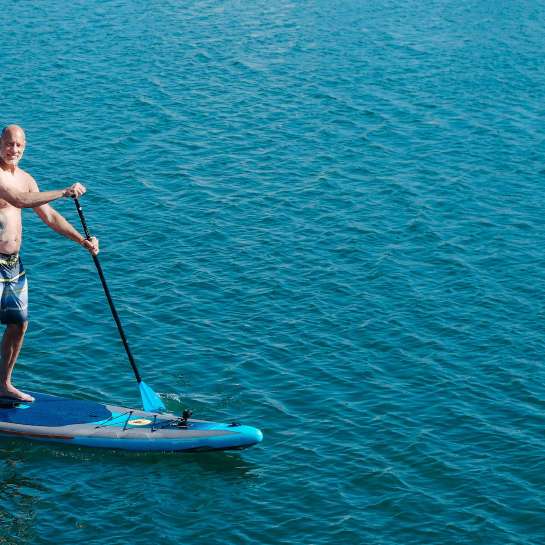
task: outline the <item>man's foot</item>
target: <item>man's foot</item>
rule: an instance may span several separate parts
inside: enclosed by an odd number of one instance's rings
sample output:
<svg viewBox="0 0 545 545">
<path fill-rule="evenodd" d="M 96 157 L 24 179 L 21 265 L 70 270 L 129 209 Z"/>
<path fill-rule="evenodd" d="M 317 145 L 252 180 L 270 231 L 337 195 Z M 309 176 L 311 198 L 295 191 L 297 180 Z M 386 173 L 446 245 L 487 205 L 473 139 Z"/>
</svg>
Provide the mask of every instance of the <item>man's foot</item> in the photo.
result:
<svg viewBox="0 0 545 545">
<path fill-rule="evenodd" d="M 0 390 L 0 400 L 15 402 L 32 402 L 36 400 L 30 395 L 23 392 L 12 386 L 8 388 Z"/>
</svg>

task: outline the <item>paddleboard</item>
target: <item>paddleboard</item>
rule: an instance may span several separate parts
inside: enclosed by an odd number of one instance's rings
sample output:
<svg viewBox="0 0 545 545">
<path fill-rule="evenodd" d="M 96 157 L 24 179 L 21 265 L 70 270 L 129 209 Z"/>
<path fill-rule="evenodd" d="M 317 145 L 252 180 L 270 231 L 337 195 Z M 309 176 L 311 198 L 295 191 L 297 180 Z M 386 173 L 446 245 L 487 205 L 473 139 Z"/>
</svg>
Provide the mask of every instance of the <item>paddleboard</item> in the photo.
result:
<svg viewBox="0 0 545 545">
<path fill-rule="evenodd" d="M 243 449 L 259 443 L 263 437 L 262 432 L 257 428 L 236 423 L 219 423 L 189 418 L 185 419 L 170 413 L 153 413 L 130 408 L 104 404 L 95 401 L 71 399 L 47 394 L 31 392 L 36 401 L 29 403 L 14 403 L 0 398 L 0 436 L 25 438 L 31 440 L 64 443 L 79 446 L 133 451 L 184 452 Z"/>
</svg>

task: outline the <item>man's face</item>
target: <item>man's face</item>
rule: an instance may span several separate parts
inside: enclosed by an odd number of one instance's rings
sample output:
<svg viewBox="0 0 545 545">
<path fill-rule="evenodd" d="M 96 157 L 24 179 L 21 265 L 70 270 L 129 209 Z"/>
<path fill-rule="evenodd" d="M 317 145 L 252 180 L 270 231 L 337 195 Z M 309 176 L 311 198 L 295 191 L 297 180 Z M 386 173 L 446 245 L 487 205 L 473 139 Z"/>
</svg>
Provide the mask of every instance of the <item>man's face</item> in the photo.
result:
<svg viewBox="0 0 545 545">
<path fill-rule="evenodd" d="M 7 131 L 0 140 L 0 156 L 5 163 L 16 167 L 23 155 L 25 147 L 25 139 L 24 134 L 20 131 Z"/>
</svg>

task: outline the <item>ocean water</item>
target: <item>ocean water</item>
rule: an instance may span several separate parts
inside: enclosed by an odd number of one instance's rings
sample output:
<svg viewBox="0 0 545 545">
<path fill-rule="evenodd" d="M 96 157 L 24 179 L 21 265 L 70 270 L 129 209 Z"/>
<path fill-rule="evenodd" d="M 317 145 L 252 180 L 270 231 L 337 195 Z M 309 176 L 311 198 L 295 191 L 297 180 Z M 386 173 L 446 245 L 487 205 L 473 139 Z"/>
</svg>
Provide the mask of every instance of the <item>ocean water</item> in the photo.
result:
<svg viewBox="0 0 545 545">
<path fill-rule="evenodd" d="M 237 420 L 263 429 L 264 443 L 245 452 L 174 455 L 125 454 L 6 440 L 0 442 L 0 544 L 272 544 L 323 545 L 502 544 L 538 545 L 545 543 L 545 297 L 544 222 L 545 8 L 544 1 L 352 0 L 324 1 L 97 0 L 66 2 L 28 0 L 4 6 L 0 124 L 17 123 L 26 128 L 28 147 L 22 164 L 46 190 L 81 181 L 89 188 L 82 202 L 91 230 L 100 238 L 102 263 L 142 375 L 173 412 L 189 406 L 200 419 Z M 31 284 L 31 323 L 15 376 L 19 387 L 137 407 L 138 391 L 89 256 L 25 211 L 24 260 Z M 76 210 L 68 200 L 54 206 L 77 226 Z"/>
</svg>

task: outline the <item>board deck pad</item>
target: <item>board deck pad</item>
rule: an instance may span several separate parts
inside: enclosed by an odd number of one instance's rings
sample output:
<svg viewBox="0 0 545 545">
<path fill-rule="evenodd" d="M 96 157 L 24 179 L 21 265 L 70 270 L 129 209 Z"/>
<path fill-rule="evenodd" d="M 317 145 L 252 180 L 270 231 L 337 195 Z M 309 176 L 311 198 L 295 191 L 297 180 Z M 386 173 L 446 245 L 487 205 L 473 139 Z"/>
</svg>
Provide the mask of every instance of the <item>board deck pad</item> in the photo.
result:
<svg viewBox="0 0 545 545">
<path fill-rule="evenodd" d="M 0 421 L 5 422 L 38 426 L 61 426 L 90 423 L 109 418 L 112 414 L 104 405 L 94 401 L 71 399 L 33 392 L 29 394 L 36 398 L 33 403 L 5 403 L 4 408 L 0 408 Z"/>
<path fill-rule="evenodd" d="M 233 423 L 229 424 L 190 419 L 182 423 L 179 416 L 169 413 L 153 413 L 129 408 L 103 404 L 95 401 L 71 399 L 42 393 L 30 392 L 35 399 L 33 403 L 7 403 L 0 401 L 0 435 L 22 437 L 27 439 L 70 443 L 82 446 L 140 451 L 191 451 L 243 449 L 262 441 L 262 432 L 256 428 Z"/>
</svg>

